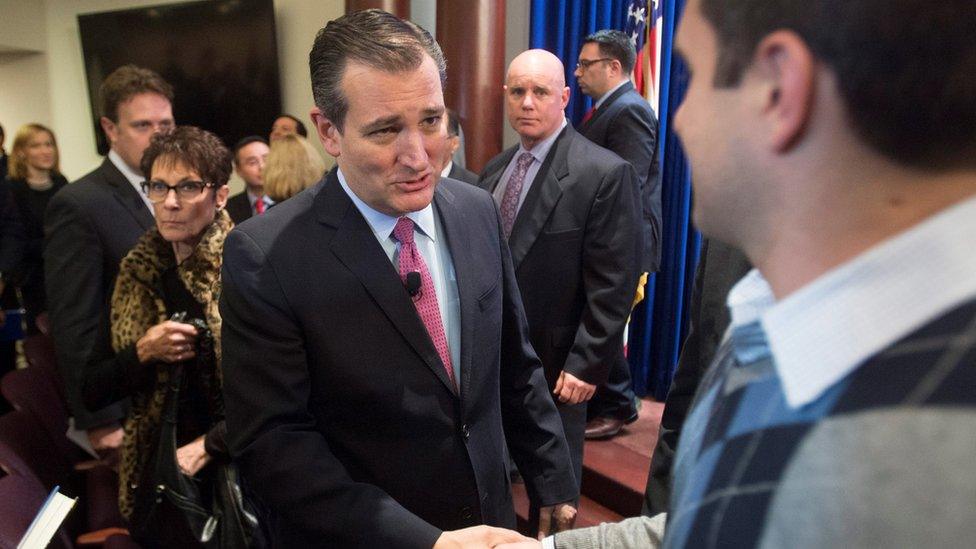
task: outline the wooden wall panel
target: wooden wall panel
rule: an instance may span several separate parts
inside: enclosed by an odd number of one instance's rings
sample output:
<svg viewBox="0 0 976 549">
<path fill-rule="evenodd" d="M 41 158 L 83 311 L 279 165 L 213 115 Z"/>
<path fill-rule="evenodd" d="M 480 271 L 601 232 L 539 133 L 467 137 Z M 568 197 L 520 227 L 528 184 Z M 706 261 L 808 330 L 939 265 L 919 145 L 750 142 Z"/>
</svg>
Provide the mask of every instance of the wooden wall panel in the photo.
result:
<svg viewBox="0 0 976 549">
<path fill-rule="evenodd" d="M 505 29 L 505 2 L 496 0 L 437 1 L 436 35 L 447 61 L 447 84 L 445 92 L 445 104 L 459 113 L 464 131 L 467 168 L 478 173 L 490 159 L 501 151 L 504 117 L 502 87 L 504 79 Z"/>
</svg>

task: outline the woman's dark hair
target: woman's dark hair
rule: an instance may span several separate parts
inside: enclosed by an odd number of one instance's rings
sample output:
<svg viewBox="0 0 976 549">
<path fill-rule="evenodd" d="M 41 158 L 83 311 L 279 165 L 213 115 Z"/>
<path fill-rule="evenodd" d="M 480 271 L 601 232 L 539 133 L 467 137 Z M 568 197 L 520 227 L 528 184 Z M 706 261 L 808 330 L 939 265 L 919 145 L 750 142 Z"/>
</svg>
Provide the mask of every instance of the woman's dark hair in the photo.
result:
<svg viewBox="0 0 976 549">
<path fill-rule="evenodd" d="M 143 173 L 150 179 L 153 165 L 159 158 L 181 162 L 198 173 L 205 182 L 214 184 L 217 188 L 228 183 L 230 177 L 232 159 L 231 154 L 218 137 L 211 133 L 193 126 L 178 126 L 171 132 L 155 134 L 152 139 L 141 160 L 140 166 Z"/>
</svg>

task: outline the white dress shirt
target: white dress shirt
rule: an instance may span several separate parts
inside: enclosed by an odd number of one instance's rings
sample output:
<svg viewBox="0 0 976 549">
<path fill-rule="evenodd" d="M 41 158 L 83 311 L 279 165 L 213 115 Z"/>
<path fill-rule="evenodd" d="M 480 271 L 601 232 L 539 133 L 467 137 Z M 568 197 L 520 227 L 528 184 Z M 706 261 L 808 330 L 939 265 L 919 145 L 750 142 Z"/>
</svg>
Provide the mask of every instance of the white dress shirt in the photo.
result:
<svg viewBox="0 0 976 549">
<path fill-rule="evenodd" d="M 146 177 L 132 169 L 125 162 L 115 151 L 110 149 L 107 157 L 125 177 L 133 187 L 146 205 L 151 215 L 155 216 L 155 212 L 152 203 L 143 191 L 141 187 L 141 183 L 146 180 Z"/>
<path fill-rule="evenodd" d="M 616 90 L 623 86 L 631 80 L 625 79 L 619 83 L 615 86 L 603 94 L 593 105 L 594 111 L 600 107 Z"/>
<path fill-rule="evenodd" d="M 972 235 L 976 233 L 976 201 L 974 197 L 948 208 L 911 228 L 882 242 L 842 265 L 838 266 L 777 303 L 769 286 L 757 270 L 753 270 L 733 288 L 728 297 L 733 328 L 759 319 L 765 332 L 787 401 L 792 407 L 801 407 L 815 400 L 828 389 L 882 350 L 960 304 L 976 296 L 976 257 Z"/>
</svg>

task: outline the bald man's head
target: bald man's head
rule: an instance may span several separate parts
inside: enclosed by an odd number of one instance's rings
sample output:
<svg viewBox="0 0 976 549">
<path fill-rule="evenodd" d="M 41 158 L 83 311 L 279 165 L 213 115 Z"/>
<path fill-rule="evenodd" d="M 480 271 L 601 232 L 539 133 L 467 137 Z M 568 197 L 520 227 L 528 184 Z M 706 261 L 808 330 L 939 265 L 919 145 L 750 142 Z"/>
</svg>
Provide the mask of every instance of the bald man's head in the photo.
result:
<svg viewBox="0 0 976 549">
<path fill-rule="evenodd" d="M 569 99 L 569 89 L 565 84 L 565 77 L 563 65 L 557 57 L 548 51 L 535 49 L 521 53 L 510 64 L 507 72 L 505 88 L 507 114 L 511 125 L 520 136 L 523 146 L 529 149 L 559 130 L 564 119 L 564 111 Z"/>
</svg>

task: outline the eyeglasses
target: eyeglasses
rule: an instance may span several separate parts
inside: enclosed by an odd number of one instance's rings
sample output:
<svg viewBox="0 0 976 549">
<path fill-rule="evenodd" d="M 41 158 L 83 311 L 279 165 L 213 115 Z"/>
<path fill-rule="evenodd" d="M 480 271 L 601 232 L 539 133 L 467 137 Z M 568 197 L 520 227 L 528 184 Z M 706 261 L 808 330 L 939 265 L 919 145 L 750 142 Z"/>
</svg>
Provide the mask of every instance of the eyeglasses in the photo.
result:
<svg viewBox="0 0 976 549">
<path fill-rule="evenodd" d="M 598 58 L 600 59 L 588 60 L 580 59 L 576 65 L 576 69 L 586 70 L 592 65 L 599 62 L 608 61 L 612 61 L 612 58 Z"/>
<path fill-rule="evenodd" d="M 171 190 L 176 191 L 177 196 L 180 201 L 187 201 L 192 200 L 201 195 L 206 188 L 216 186 L 211 183 L 205 183 L 201 181 L 184 181 L 174 186 L 172 186 L 160 181 L 144 181 L 141 185 L 143 191 L 152 203 L 157 203 L 166 200 Z"/>
</svg>

